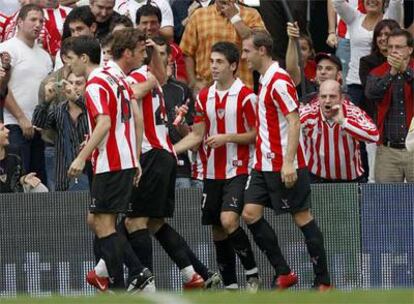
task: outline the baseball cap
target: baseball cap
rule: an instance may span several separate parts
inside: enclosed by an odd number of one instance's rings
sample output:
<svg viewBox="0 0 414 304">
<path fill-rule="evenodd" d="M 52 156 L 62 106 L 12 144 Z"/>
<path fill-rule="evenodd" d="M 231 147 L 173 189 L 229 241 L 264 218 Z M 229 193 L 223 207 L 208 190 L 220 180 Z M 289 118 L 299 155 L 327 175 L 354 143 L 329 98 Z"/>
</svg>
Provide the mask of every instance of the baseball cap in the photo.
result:
<svg viewBox="0 0 414 304">
<path fill-rule="evenodd" d="M 336 56 L 330 53 L 320 52 L 318 53 L 317 53 L 315 57 L 315 61 L 317 64 L 323 59 L 327 59 L 329 60 L 337 66 L 339 71 L 342 71 L 342 65 L 340 59 Z"/>
</svg>

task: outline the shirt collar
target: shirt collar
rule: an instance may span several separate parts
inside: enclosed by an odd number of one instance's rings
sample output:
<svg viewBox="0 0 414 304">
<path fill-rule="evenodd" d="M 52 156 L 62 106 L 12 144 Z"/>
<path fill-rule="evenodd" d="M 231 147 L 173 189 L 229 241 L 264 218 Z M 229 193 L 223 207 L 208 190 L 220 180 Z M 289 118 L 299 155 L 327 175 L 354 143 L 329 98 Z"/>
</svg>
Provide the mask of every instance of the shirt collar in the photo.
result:
<svg viewBox="0 0 414 304">
<path fill-rule="evenodd" d="M 231 86 L 228 91 L 228 96 L 233 96 L 238 94 L 240 90 L 244 85 L 242 81 L 238 78 L 237 77 Z M 215 97 L 215 93 L 217 89 L 216 86 L 217 86 L 217 82 L 214 82 L 214 83 L 211 90 L 209 90 L 208 98 L 213 98 Z"/>
<path fill-rule="evenodd" d="M 272 78 L 275 72 L 279 69 L 279 65 L 276 61 L 272 63 L 265 73 L 265 74 L 260 77 L 259 81 L 262 86 L 266 86 Z"/>
</svg>

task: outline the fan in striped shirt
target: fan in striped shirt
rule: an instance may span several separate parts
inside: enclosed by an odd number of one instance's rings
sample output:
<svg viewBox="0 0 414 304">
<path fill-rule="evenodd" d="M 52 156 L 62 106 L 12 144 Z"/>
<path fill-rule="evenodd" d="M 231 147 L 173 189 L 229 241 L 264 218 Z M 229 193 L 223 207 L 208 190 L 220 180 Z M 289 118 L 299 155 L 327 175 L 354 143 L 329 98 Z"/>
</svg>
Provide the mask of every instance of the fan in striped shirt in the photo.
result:
<svg viewBox="0 0 414 304">
<path fill-rule="evenodd" d="M 360 142 L 376 142 L 379 138 L 379 133 L 376 126 L 368 115 L 362 110 L 343 97 L 339 82 L 332 80 L 326 80 L 321 84 L 318 96 L 312 103 L 302 107 L 300 111 L 302 130 L 304 135 L 305 149 L 308 160 L 308 166 L 313 182 L 342 182 L 357 181 L 361 182 L 365 180 L 360 153 Z"/>
</svg>

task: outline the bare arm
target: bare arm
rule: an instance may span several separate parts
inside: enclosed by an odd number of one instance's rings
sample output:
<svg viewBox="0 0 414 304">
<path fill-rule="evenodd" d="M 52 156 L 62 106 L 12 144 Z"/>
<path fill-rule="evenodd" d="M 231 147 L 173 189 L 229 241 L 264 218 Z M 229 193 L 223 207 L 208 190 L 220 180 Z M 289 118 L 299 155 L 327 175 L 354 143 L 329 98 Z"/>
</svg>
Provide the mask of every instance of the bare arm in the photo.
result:
<svg viewBox="0 0 414 304">
<path fill-rule="evenodd" d="M 205 124 L 204 122 L 200 122 L 193 125 L 193 129 L 192 130 L 189 134 L 174 145 L 174 148 L 177 154 L 180 154 L 192 148 L 197 146 L 202 142 L 205 132 Z"/>
<path fill-rule="evenodd" d="M 158 50 L 155 46 L 155 44 L 151 39 L 147 39 L 147 46 L 153 47 L 152 48 L 152 54 L 151 61 L 149 65 L 151 69 L 150 70 L 154 75 L 160 84 L 163 84 L 167 79 L 167 72 L 165 67 L 159 54 Z"/>
<path fill-rule="evenodd" d="M 296 157 L 298 147 L 299 143 L 300 129 L 300 120 L 298 112 L 296 111 L 289 113 L 286 117 L 288 124 L 288 135 L 287 150 L 283 162 L 281 173 L 282 182 L 284 182 L 286 187 L 289 188 L 293 187 L 297 179 L 297 173 L 294 164 Z"/>
<path fill-rule="evenodd" d="M 242 145 L 246 145 L 254 143 L 256 138 L 256 130 L 254 129 L 247 132 L 236 134 L 238 133 L 230 134 L 216 134 L 211 136 L 206 139 L 205 143 L 209 146 L 213 148 L 217 148 L 224 145 L 228 143 L 233 143 Z"/>
<path fill-rule="evenodd" d="M 77 0 L 61 0 L 59 1 L 60 5 L 74 7 L 76 6 Z"/>
<path fill-rule="evenodd" d="M 174 27 L 170 26 L 166 26 L 160 29 L 160 31 L 161 35 L 167 39 L 167 41 L 173 41 L 174 39 Z"/>
<path fill-rule="evenodd" d="M 326 42 L 330 47 L 337 47 L 337 42 L 338 44 L 336 33 L 336 26 L 337 16 L 332 4 L 332 0 L 327 0 L 327 5 L 328 25 L 328 36 Z"/>
<path fill-rule="evenodd" d="M 297 24 L 288 23 L 287 27 L 287 31 L 289 39 L 288 46 L 286 54 L 286 70 L 290 75 L 295 84 L 296 85 L 300 84 L 301 80 L 301 73 L 299 63 L 298 53 L 296 40 L 299 36 L 299 29 Z"/>
<path fill-rule="evenodd" d="M 137 158 L 139 159 L 142 147 L 143 134 L 144 128 L 143 120 L 143 116 L 141 104 L 141 100 L 132 100 L 131 102 L 132 110 L 134 117 L 135 124 L 136 140 Z"/>
</svg>

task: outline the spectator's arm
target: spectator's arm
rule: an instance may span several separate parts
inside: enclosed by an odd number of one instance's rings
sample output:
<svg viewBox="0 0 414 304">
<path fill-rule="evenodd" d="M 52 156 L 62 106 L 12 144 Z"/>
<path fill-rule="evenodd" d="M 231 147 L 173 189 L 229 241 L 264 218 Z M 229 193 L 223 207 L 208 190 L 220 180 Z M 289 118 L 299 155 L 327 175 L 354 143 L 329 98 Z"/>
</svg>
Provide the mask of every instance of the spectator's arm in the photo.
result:
<svg viewBox="0 0 414 304">
<path fill-rule="evenodd" d="M 64 6 L 76 7 L 74 6 L 76 6 L 77 0 L 60 0 L 59 3 Z"/>
<path fill-rule="evenodd" d="M 364 112 L 361 110 L 357 110 L 359 111 L 354 111 L 347 116 L 344 120 L 341 126 L 349 135 L 356 139 L 360 141 L 371 142 L 376 143 L 379 139 L 379 132 L 376 126 L 370 117 Z"/>
<path fill-rule="evenodd" d="M 392 19 L 398 22 L 402 28 L 404 25 L 404 15 L 403 0 L 390 0 L 389 5 L 384 15 L 384 19 Z"/>
<path fill-rule="evenodd" d="M 350 6 L 348 2 L 345 0 L 332 0 L 332 3 L 334 8 L 336 12 L 344 21 L 348 25 L 352 23 L 357 16 L 358 14 L 357 9 Z"/>
<path fill-rule="evenodd" d="M 332 0 L 327 0 L 327 5 L 328 25 L 328 36 L 326 41 L 327 45 L 328 45 L 333 48 L 338 46 L 337 45 L 338 41 L 337 40 L 336 29 L 337 21 L 337 17 L 336 13 L 332 4 Z"/>
<path fill-rule="evenodd" d="M 299 65 L 298 51 L 297 46 L 296 40 L 299 36 L 299 29 L 296 22 L 294 26 L 292 23 L 288 23 L 287 28 L 287 33 L 289 38 L 287 51 L 286 54 L 286 70 L 290 75 L 296 86 L 301 83 L 301 73 Z"/>
<path fill-rule="evenodd" d="M 377 76 L 371 75 L 373 74 L 368 75 L 365 90 L 365 96 L 370 100 L 377 102 L 377 103 L 382 101 L 386 92 L 390 87 L 394 78 L 390 73 L 385 74 L 387 75 L 381 76 Z"/>
</svg>

